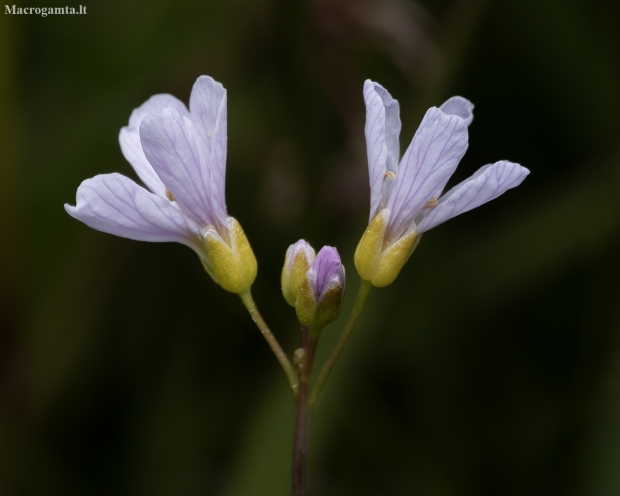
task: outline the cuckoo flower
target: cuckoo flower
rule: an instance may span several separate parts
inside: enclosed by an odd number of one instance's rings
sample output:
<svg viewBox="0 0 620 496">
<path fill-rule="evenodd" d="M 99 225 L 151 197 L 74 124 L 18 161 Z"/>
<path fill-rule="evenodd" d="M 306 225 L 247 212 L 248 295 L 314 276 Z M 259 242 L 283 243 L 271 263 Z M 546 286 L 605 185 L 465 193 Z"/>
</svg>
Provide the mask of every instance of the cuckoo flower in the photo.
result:
<svg viewBox="0 0 620 496">
<path fill-rule="evenodd" d="M 296 298 L 295 306 L 298 319 L 301 323 L 310 327 L 321 328 L 338 318 L 341 313 L 345 286 L 345 272 L 340 257 L 336 248 L 324 246 L 316 256 L 306 273 Z"/>
<path fill-rule="evenodd" d="M 394 280 L 413 251 L 420 234 L 460 214 L 482 205 L 521 183 L 530 172 L 516 163 L 501 161 L 484 166 L 473 175 L 445 193 L 441 194 L 468 147 L 468 127 L 473 118 L 473 104 L 461 97 L 452 97 L 438 108 L 432 107 L 426 113 L 412 141 L 399 163 L 400 148 L 399 137 L 401 127 L 398 102 L 379 84 L 367 80 L 364 85 L 364 98 L 366 106 L 366 121 L 365 130 L 371 193 L 369 225 L 356 250 L 355 263 L 361 277 L 378 287 L 386 286 Z"/>
<path fill-rule="evenodd" d="M 182 102 L 171 95 L 161 94 L 153 96 L 131 114 L 128 126 L 121 129 L 119 140 L 124 155 L 148 190 L 126 177 L 117 173 L 98 175 L 82 182 L 78 189 L 76 206 L 64 205 L 70 215 L 97 230 L 136 240 L 159 242 L 175 241 L 189 246 L 198 254 L 211 277 L 226 290 L 239 293 L 251 285 L 256 275 L 256 261 L 247 239 L 239 223 L 227 213 L 224 193 L 227 134 L 227 96 L 224 87 L 209 76 L 200 76 L 193 87 L 188 110 Z"/>
</svg>

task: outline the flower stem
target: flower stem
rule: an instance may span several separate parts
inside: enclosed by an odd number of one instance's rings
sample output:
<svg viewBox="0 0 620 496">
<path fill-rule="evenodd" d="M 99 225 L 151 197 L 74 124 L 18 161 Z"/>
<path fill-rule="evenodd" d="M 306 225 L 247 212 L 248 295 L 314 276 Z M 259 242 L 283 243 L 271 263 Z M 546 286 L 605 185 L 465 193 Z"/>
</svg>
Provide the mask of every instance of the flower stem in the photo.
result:
<svg viewBox="0 0 620 496">
<path fill-rule="evenodd" d="M 280 364 L 286 376 L 292 391 L 296 396 L 298 393 L 299 383 L 297 375 L 290 361 L 273 334 L 262 317 L 252 297 L 250 287 L 239 294 L 240 298 L 250 314 L 250 315 L 269 345 Z"/>
<path fill-rule="evenodd" d="M 313 407 L 325 384 L 336 362 L 340 356 L 362 312 L 368 298 L 374 286 L 368 281 L 362 280 L 355 302 L 354 307 L 344 327 L 340 336 L 329 357 L 321 370 L 308 399 L 308 405 L 310 409 Z"/>
<path fill-rule="evenodd" d="M 292 466 L 291 491 L 292 496 L 305 496 L 306 490 L 307 454 L 308 448 L 311 414 L 308 402 L 309 381 L 312 370 L 320 329 L 309 329 L 306 325 L 301 325 L 301 348 L 304 352 L 303 359 L 296 363 L 299 373 L 299 387 L 295 399 L 295 423 Z"/>
<path fill-rule="evenodd" d="M 308 447 L 311 413 L 308 403 L 308 383 L 304 381 L 300 381 L 298 392 L 295 398 L 295 425 L 293 451 L 292 470 L 292 481 L 291 492 L 292 496 L 305 496 L 306 490 L 307 451 Z"/>
</svg>

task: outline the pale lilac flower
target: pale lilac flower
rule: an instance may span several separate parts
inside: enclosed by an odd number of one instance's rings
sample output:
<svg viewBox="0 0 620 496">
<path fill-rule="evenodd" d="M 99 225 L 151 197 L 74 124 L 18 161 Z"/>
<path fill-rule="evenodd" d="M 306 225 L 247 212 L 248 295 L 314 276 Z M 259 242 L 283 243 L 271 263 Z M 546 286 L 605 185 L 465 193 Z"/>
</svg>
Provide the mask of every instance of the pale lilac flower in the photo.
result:
<svg viewBox="0 0 620 496">
<path fill-rule="evenodd" d="M 301 323 L 313 327 L 323 327 L 337 318 L 341 314 L 345 283 L 345 271 L 336 247 L 324 246 L 318 253 L 307 272 L 300 289 L 295 305 L 298 318 Z"/>
<path fill-rule="evenodd" d="M 433 107 L 427 111 L 411 143 L 400 161 L 399 135 L 401 128 L 398 103 L 380 84 L 367 80 L 364 85 L 364 98 L 366 106 L 366 124 L 365 129 L 371 193 L 370 226 L 376 223 L 375 233 L 367 231 L 368 236 L 375 236 L 373 247 L 362 245 L 362 258 L 372 256 L 372 260 L 360 260 L 362 277 L 371 280 L 379 268 L 379 258 L 389 256 L 388 251 L 400 242 L 408 244 L 396 248 L 399 267 L 393 277 L 375 278 L 379 285 L 386 285 L 393 281 L 413 249 L 416 239 L 422 233 L 453 217 L 486 203 L 521 183 L 529 173 L 527 169 L 513 162 L 501 161 L 484 166 L 472 176 L 442 195 L 443 190 L 468 147 L 468 126 L 473 118 L 473 104 L 461 97 L 452 97 L 438 108 Z M 380 237 L 380 248 L 377 244 L 376 236 Z"/>
<path fill-rule="evenodd" d="M 227 135 L 227 96 L 224 87 L 209 76 L 200 76 L 193 87 L 188 110 L 182 102 L 171 95 L 161 94 L 152 97 L 132 113 L 128 126 L 121 129 L 119 140 L 124 155 L 148 189 L 117 173 L 99 175 L 83 181 L 78 189 L 76 206 L 65 205 L 66 211 L 73 217 L 98 230 L 136 240 L 160 242 L 173 241 L 185 244 L 197 252 L 209 274 L 228 291 L 238 292 L 252 283 L 256 272 L 254 256 L 238 222 L 227 214 L 224 191 Z"/>
</svg>

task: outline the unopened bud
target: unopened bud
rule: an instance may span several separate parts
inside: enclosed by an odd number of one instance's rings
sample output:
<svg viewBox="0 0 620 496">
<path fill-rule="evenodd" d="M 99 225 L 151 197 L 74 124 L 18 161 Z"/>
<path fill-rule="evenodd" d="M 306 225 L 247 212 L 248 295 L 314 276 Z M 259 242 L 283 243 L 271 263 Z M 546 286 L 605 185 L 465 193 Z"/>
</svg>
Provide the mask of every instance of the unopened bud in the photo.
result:
<svg viewBox="0 0 620 496">
<path fill-rule="evenodd" d="M 295 304 L 296 312 L 299 322 L 310 327 L 321 328 L 338 318 L 342 310 L 343 298 L 345 286 L 345 271 L 336 248 L 326 246 L 321 249 L 304 277 Z"/>
<path fill-rule="evenodd" d="M 283 295 L 288 304 L 294 307 L 303 280 L 307 272 L 316 256 L 315 250 L 304 240 L 300 240 L 294 244 L 289 246 L 286 253 L 284 265 L 282 270 L 281 281 Z"/>
</svg>

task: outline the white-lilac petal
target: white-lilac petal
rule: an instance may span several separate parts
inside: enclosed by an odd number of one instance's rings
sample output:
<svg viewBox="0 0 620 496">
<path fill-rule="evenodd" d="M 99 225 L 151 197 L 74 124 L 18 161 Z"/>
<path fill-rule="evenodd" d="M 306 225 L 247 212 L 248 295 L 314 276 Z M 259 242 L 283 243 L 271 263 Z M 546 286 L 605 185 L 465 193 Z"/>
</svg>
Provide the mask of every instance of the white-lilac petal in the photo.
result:
<svg viewBox="0 0 620 496">
<path fill-rule="evenodd" d="M 398 101 L 393 98 L 386 89 L 377 83 L 372 83 L 376 93 L 381 99 L 384 109 L 385 118 L 384 129 L 384 137 L 387 149 L 386 170 L 396 172 L 400 156 L 399 136 L 401 131 L 400 110 Z"/>
<path fill-rule="evenodd" d="M 385 139 L 387 152 L 386 163 L 386 172 L 391 172 L 395 175 L 397 173 L 400 157 L 400 150 L 399 137 L 401 129 L 400 112 L 399 104 L 397 100 L 393 99 L 387 90 L 377 83 L 374 83 L 375 90 L 382 100 L 385 111 Z M 382 195 L 384 200 L 389 197 L 393 184 L 393 179 L 388 174 L 383 178 Z"/>
<path fill-rule="evenodd" d="M 391 192 L 387 202 L 387 207 L 391 212 L 389 230 L 391 239 L 396 239 L 406 232 L 414 216 L 437 192 L 443 188 L 467 150 L 468 142 L 467 126 L 461 117 L 447 114 L 433 106 L 427 112 L 402 160 Z"/>
<path fill-rule="evenodd" d="M 209 76 L 200 76 L 193 86 L 190 98 L 190 110 L 191 118 L 200 136 L 205 140 L 210 168 L 210 182 L 212 203 L 218 217 L 226 217 L 225 192 L 225 180 L 227 149 L 227 93 L 222 84 L 216 81 Z"/>
<path fill-rule="evenodd" d="M 200 76 L 196 81 L 192 89 L 189 106 L 192 119 L 201 136 L 203 136 L 205 140 L 214 136 L 217 121 L 221 116 L 221 110 L 226 111 L 226 91 L 221 83 L 208 76 Z"/>
<path fill-rule="evenodd" d="M 439 107 L 445 114 L 460 116 L 468 127 L 473 120 L 473 113 L 474 105 L 468 100 L 459 96 L 454 96 L 450 98 Z"/>
<path fill-rule="evenodd" d="M 344 290 L 345 278 L 344 269 L 340 257 L 336 248 L 327 246 L 324 246 L 318 253 L 307 273 L 313 291 L 317 302 L 320 302 L 330 289 L 338 285 Z"/>
<path fill-rule="evenodd" d="M 139 131 L 140 124 L 145 117 L 149 115 L 160 115 L 165 107 L 174 107 L 183 115 L 190 116 L 184 104 L 179 100 L 173 96 L 168 94 L 159 94 L 152 97 L 139 107 L 134 110 L 130 117 L 128 126 L 122 128 L 119 135 L 119 142 L 123 153 L 128 162 L 130 163 L 143 183 L 154 193 L 165 199 L 165 186 L 152 167 L 145 156 L 140 140 Z"/>
<path fill-rule="evenodd" d="M 529 170 L 515 163 L 507 161 L 501 161 L 484 166 L 468 179 L 458 184 L 441 197 L 437 206 L 431 209 L 423 210 L 416 219 L 419 233 L 426 231 L 462 213 L 466 212 L 498 197 L 506 191 L 519 185 L 529 173 Z"/>
<path fill-rule="evenodd" d="M 140 128 L 141 143 L 146 157 L 167 188 L 172 194 L 181 208 L 197 222 L 205 226 L 210 225 L 225 226 L 226 220 L 225 212 L 213 207 L 212 192 L 213 186 L 210 174 L 206 145 L 191 120 L 183 116 L 174 108 L 167 108 L 158 116 L 147 116 L 142 122 Z"/>
<path fill-rule="evenodd" d="M 213 207 L 218 217 L 227 216 L 225 197 L 225 181 L 227 150 L 227 96 L 225 91 L 219 109 L 211 145 L 211 157 L 210 162 L 211 180 L 210 182 Z"/>
<path fill-rule="evenodd" d="M 385 136 L 386 117 L 384 104 L 382 99 L 378 94 L 376 90 L 375 85 L 372 81 L 368 80 L 364 83 L 364 98 L 366 109 L 365 135 L 366 141 L 370 188 L 370 220 L 374 217 L 378 211 L 383 197 L 383 181 L 385 176 L 387 164 L 387 148 Z"/>
<path fill-rule="evenodd" d="M 151 193 L 128 178 L 118 173 L 98 175 L 82 182 L 77 191 L 76 206 L 65 204 L 65 210 L 73 217 L 83 222 L 90 227 L 111 234 L 136 240 L 156 242 L 181 242 L 195 249 L 200 227 L 167 200 Z"/>
</svg>

